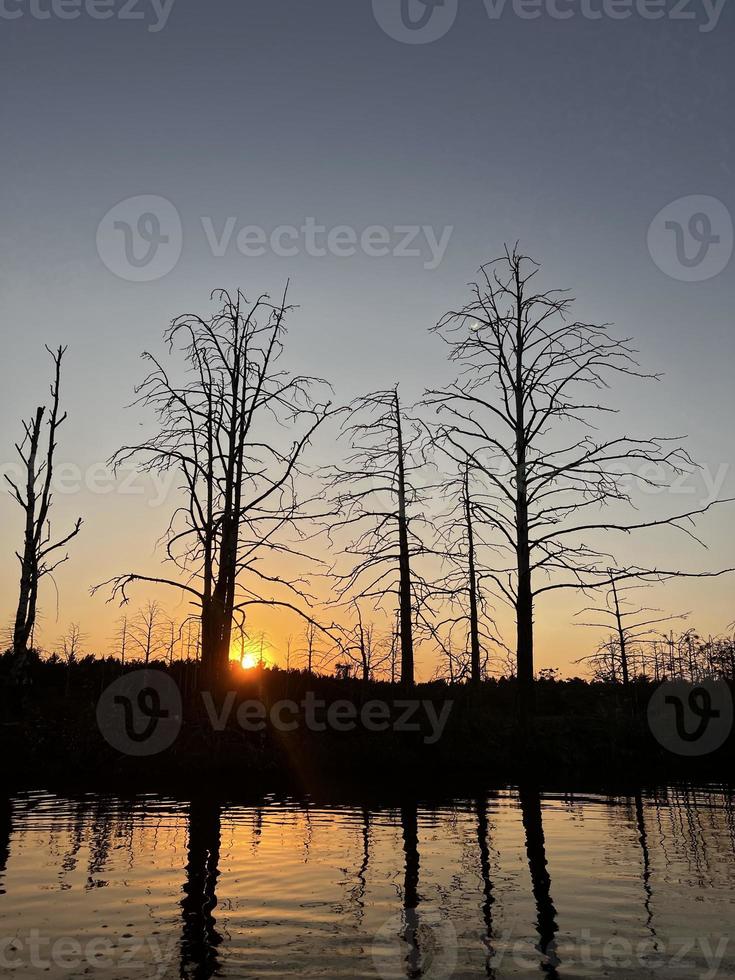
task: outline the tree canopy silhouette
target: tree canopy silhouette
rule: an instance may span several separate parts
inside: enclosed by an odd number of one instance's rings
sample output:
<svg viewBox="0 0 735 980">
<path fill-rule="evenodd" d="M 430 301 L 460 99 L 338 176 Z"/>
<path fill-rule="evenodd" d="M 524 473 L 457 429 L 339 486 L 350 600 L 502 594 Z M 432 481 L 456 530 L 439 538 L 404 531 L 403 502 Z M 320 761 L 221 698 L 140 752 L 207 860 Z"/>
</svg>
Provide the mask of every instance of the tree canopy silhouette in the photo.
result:
<svg viewBox="0 0 735 980">
<path fill-rule="evenodd" d="M 267 558 L 305 557 L 299 545 L 312 500 L 301 495 L 297 485 L 303 456 L 312 436 L 329 414 L 329 387 L 322 379 L 294 374 L 280 367 L 288 313 L 285 296 L 275 305 L 265 294 L 250 303 L 244 294 L 218 290 L 212 296 L 222 307 L 209 318 L 190 313 L 176 318 L 165 334 L 171 365 L 148 351 L 143 356 L 152 369 L 137 389 L 138 403 L 153 410 L 158 424 L 155 434 L 141 443 L 123 447 L 113 458 L 115 466 L 134 458 L 143 470 L 175 471 L 181 496 L 172 514 L 166 536 L 166 558 L 176 576 L 149 576 L 130 571 L 106 582 L 124 603 L 129 585 L 140 581 L 162 584 L 179 590 L 192 601 L 201 618 L 201 655 L 203 683 L 215 684 L 225 676 L 234 620 L 255 604 L 288 607 L 305 616 L 310 598 L 303 580 L 283 575 L 282 564 L 272 569 Z M 181 381 L 174 374 L 181 359 L 187 369 Z"/>
<path fill-rule="evenodd" d="M 634 486 L 665 487 L 673 476 L 690 470 L 694 464 L 678 438 L 621 435 L 602 437 L 594 420 L 615 411 L 598 399 L 613 377 L 630 376 L 652 380 L 658 376 L 641 372 L 631 340 L 614 338 L 606 326 L 576 320 L 571 316 L 573 300 L 565 291 L 535 289 L 538 265 L 515 248 L 481 268 L 479 280 L 472 285 L 472 298 L 465 306 L 447 313 L 434 329 L 449 347 L 449 357 L 461 370 L 454 384 L 427 393 L 425 403 L 437 411 L 436 439 L 459 466 L 469 461 L 482 486 L 473 493 L 473 512 L 493 533 L 502 557 L 484 576 L 493 582 L 494 594 L 514 608 L 516 621 L 516 651 L 521 713 L 527 715 L 532 708 L 534 661 L 534 606 L 539 596 L 552 590 L 597 588 L 609 581 L 614 558 L 603 548 L 601 534 L 657 527 L 675 528 L 693 536 L 690 520 L 713 505 L 679 514 L 629 522 L 608 516 L 607 506 L 632 504 Z M 615 577 L 637 576 L 648 569 L 615 569 Z M 655 464 L 659 477 L 646 476 L 647 464 Z"/>
</svg>

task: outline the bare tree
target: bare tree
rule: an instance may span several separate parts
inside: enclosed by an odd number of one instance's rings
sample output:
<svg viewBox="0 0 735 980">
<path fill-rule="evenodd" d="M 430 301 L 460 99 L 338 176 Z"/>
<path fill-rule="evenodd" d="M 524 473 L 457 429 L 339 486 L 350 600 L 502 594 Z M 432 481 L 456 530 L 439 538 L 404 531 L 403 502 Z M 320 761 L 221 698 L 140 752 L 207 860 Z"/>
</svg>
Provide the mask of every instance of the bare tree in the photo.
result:
<svg viewBox="0 0 735 980">
<path fill-rule="evenodd" d="M 142 656 L 145 664 L 148 664 L 151 657 L 155 657 L 166 649 L 166 618 L 160 604 L 154 600 L 148 600 L 138 611 L 135 616 L 128 624 L 128 639 L 130 646 L 136 649 Z"/>
<path fill-rule="evenodd" d="M 24 437 L 15 447 L 21 461 L 24 475 L 23 488 L 9 476 L 5 475 L 13 496 L 24 512 L 24 537 L 22 549 L 16 553 L 21 567 L 21 573 L 18 604 L 14 623 L 12 648 L 16 655 L 25 655 L 36 621 L 40 582 L 68 559 L 68 554 L 59 557 L 60 550 L 79 533 L 83 519 L 78 518 L 72 530 L 55 541 L 52 535 L 50 516 L 53 499 L 53 475 L 59 428 L 68 416 L 60 411 L 60 381 L 62 361 L 66 348 L 61 346 L 54 351 L 46 347 L 54 362 L 54 378 L 50 390 L 50 406 L 39 406 L 31 419 L 23 422 Z M 47 436 L 44 447 L 43 421 L 48 414 Z"/>
<path fill-rule="evenodd" d="M 346 571 L 334 570 L 340 600 L 350 602 L 364 599 L 398 609 L 401 658 L 400 680 L 405 686 L 414 684 L 414 625 L 425 596 L 425 583 L 412 566 L 412 561 L 426 551 L 414 528 L 424 520 L 418 511 L 419 495 L 412 478 L 421 465 L 419 450 L 420 433 L 416 425 L 405 422 L 397 387 L 357 398 L 350 407 L 350 414 L 342 426 L 342 432 L 350 441 L 353 450 L 344 465 L 336 468 L 332 481 L 339 516 L 330 529 L 330 538 L 336 529 L 349 529 L 354 536 L 343 552 L 356 562 Z"/>
<path fill-rule="evenodd" d="M 63 657 L 68 666 L 75 663 L 79 658 L 85 637 L 82 633 L 79 623 L 71 623 L 64 634 L 60 639 L 59 643 Z"/>
<path fill-rule="evenodd" d="M 533 710 L 534 643 L 534 606 L 539 596 L 552 590 L 597 588 L 604 583 L 613 560 L 596 540 L 603 532 L 627 532 L 654 527 L 676 528 L 692 535 L 690 519 L 708 510 L 711 505 L 683 514 L 635 522 L 600 519 L 596 512 L 607 505 L 631 505 L 633 486 L 668 486 L 673 475 L 688 471 L 693 464 L 677 439 L 598 436 L 592 421 L 613 410 L 597 400 L 613 376 L 656 377 L 639 371 L 631 341 L 612 337 L 606 327 L 572 319 L 572 300 L 564 291 L 537 291 L 533 285 L 538 266 L 515 248 L 481 268 L 470 303 L 445 315 L 435 328 L 449 348 L 449 358 L 461 367 L 460 379 L 447 388 L 428 392 L 426 400 L 447 421 L 440 425 L 439 438 L 460 465 L 468 460 L 488 485 L 490 498 L 482 508 L 483 521 L 495 534 L 507 557 L 491 573 L 495 594 L 514 608 L 516 623 L 516 649 L 520 713 L 523 718 Z M 656 464 L 659 478 L 644 477 L 643 465 Z M 616 569 L 634 577 L 639 569 Z"/>
<path fill-rule="evenodd" d="M 351 604 L 355 619 L 352 625 L 343 629 L 344 638 L 340 645 L 341 653 L 346 656 L 359 672 L 361 680 L 366 683 L 385 667 L 390 660 L 391 654 L 391 646 L 390 642 L 386 645 L 379 635 L 374 622 L 365 622 L 360 604 L 356 601 Z"/>
<path fill-rule="evenodd" d="M 166 641 L 166 654 L 169 666 L 173 664 L 175 657 L 176 646 L 181 642 L 181 628 L 174 617 L 167 617 L 166 622 L 166 630 L 167 634 Z"/>
<path fill-rule="evenodd" d="M 161 583 L 180 590 L 189 598 L 201 619 L 202 680 L 215 686 L 227 674 L 233 617 L 256 603 L 288 608 L 310 619 L 302 607 L 312 601 L 302 580 L 282 577 L 281 567 L 268 567 L 268 558 L 306 557 L 300 547 L 310 499 L 300 499 L 297 486 L 302 456 L 316 430 L 330 413 L 325 381 L 291 374 L 279 367 L 289 309 L 285 297 L 275 305 L 264 294 L 251 304 L 242 293 L 219 291 L 213 295 L 222 307 L 208 319 L 192 313 L 175 319 L 166 335 L 170 357 L 182 356 L 188 377 L 178 382 L 163 361 L 149 353 L 143 355 L 153 369 L 137 389 L 139 403 L 156 411 L 159 431 L 147 441 L 121 449 L 114 458 L 116 465 L 135 457 L 144 470 L 174 470 L 179 476 L 183 501 L 172 516 L 167 534 L 166 557 L 176 574 L 169 576 L 148 576 L 131 572 L 111 579 L 112 594 L 127 602 L 127 588 L 136 581 Z M 292 433 L 292 441 L 283 446 L 283 429 Z"/>
<path fill-rule="evenodd" d="M 486 550 L 491 546 L 484 538 L 485 528 L 482 519 L 478 519 L 476 512 L 479 501 L 475 499 L 470 480 L 471 466 L 467 459 L 457 475 L 443 482 L 439 488 L 443 498 L 451 500 L 449 510 L 439 520 L 434 550 L 443 563 L 444 574 L 435 578 L 429 586 L 430 595 L 442 613 L 429 624 L 430 632 L 448 666 L 450 681 L 454 683 L 468 676 L 473 685 L 479 685 L 485 671 L 491 646 L 502 647 L 482 584 L 484 570 L 478 555 L 479 549 Z M 432 438 L 431 445 L 440 449 L 442 445 Z"/>
<path fill-rule="evenodd" d="M 610 570 L 609 589 L 605 596 L 605 604 L 583 608 L 578 615 L 592 614 L 594 618 L 577 624 L 583 626 L 608 630 L 614 628 L 614 634 L 601 647 L 597 654 L 581 660 L 594 660 L 601 654 L 609 663 L 611 680 L 615 681 L 620 676 L 626 696 L 630 694 L 631 675 L 635 673 L 636 655 L 642 669 L 644 662 L 643 649 L 661 638 L 660 628 L 663 624 L 685 618 L 689 614 L 660 615 L 661 611 L 630 600 L 628 596 L 640 588 L 639 584 L 621 584 L 617 582 L 614 573 Z"/>
<path fill-rule="evenodd" d="M 113 638 L 113 653 L 119 656 L 122 665 L 124 665 L 130 642 L 130 622 L 126 611 L 118 620 L 116 624 L 117 628 Z"/>
<path fill-rule="evenodd" d="M 182 655 L 184 650 L 186 651 L 185 661 L 189 661 L 199 662 L 201 651 L 201 620 L 199 616 L 195 615 L 189 615 L 180 626 L 182 641 Z"/>
<path fill-rule="evenodd" d="M 311 675 L 314 669 L 315 656 L 317 655 L 318 631 L 314 623 L 307 623 L 303 633 L 303 647 L 301 653 L 306 667 L 307 673 Z"/>
<path fill-rule="evenodd" d="M 439 660 L 432 676 L 432 680 L 447 679 L 451 685 L 460 683 L 471 676 L 471 653 L 468 648 L 455 646 L 454 638 L 451 631 L 446 637 L 437 632 L 436 637 L 436 643 Z"/>
</svg>

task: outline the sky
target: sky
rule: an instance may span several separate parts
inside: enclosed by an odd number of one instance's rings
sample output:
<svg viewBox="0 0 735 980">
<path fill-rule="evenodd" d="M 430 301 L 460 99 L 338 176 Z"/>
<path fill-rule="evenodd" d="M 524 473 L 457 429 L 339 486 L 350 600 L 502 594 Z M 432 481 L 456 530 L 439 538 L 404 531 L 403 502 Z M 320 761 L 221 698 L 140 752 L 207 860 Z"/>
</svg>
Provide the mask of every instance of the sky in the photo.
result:
<svg viewBox="0 0 735 980">
<path fill-rule="evenodd" d="M 66 476 L 56 495 L 53 526 L 61 531 L 80 514 L 86 521 L 65 565 L 42 595 L 41 644 L 50 650 L 71 621 L 80 622 L 89 649 L 104 649 L 119 612 L 88 588 L 122 570 L 155 571 L 171 504 L 156 487 L 133 474 L 124 489 L 105 475 L 104 463 L 144 419 L 128 406 L 142 374 L 141 351 L 162 349 L 161 334 L 173 315 L 208 311 L 210 290 L 222 286 L 278 294 L 288 278 L 297 310 L 291 321 L 286 362 L 291 368 L 330 379 L 339 401 L 399 382 L 408 401 L 453 375 L 429 329 L 446 310 L 464 301 L 478 266 L 514 241 L 541 263 L 546 284 L 571 288 L 580 318 L 614 323 L 619 333 L 635 336 L 645 366 L 664 375 L 657 385 L 625 386 L 618 392 L 622 429 L 689 435 L 688 448 L 723 496 L 733 496 L 733 302 L 732 220 L 735 192 L 731 105 L 735 4 L 546 0 L 448 0 L 434 9 L 417 0 L 392 0 L 150 2 L 145 0 L 0 0 L 0 70 L 3 84 L 0 261 L 3 346 L 0 358 L 0 466 L 12 467 L 21 421 L 46 397 L 50 362 L 43 345 L 68 344 L 62 395 L 68 414 L 57 451 Z M 699 524 L 709 552 L 665 534 L 629 546 L 633 553 L 698 569 L 734 565 L 733 511 L 725 505 Z M 537 664 L 575 673 L 574 663 L 597 639 L 569 622 L 578 600 L 547 599 L 537 611 Z M 700 631 L 718 633 L 733 621 L 732 578 L 672 583 L 656 600 L 668 610 L 689 610 Z M 20 511 L 5 493 L 1 498 L 0 616 L 9 623 L 16 599 Z M 647 509 L 685 510 L 709 493 L 701 481 L 646 502 Z M 261 622 L 277 651 L 300 624 L 270 615 Z"/>
</svg>

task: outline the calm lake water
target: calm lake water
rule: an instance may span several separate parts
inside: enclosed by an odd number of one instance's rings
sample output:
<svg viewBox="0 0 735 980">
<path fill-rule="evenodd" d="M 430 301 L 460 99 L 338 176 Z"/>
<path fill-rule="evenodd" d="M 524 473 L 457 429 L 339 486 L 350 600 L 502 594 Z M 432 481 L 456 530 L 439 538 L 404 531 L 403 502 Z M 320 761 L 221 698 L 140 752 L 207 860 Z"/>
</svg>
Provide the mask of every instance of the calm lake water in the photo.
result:
<svg viewBox="0 0 735 980">
<path fill-rule="evenodd" d="M 735 978 L 735 821 L 732 798 L 713 789 L 671 788 L 642 796 L 541 796 L 532 792 L 505 791 L 435 806 L 411 802 L 398 807 L 324 806 L 269 797 L 257 805 L 222 805 L 145 796 L 130 800 L 107 797 L 66 798 L 35 792 L 0 800 L 0 972 L 2 976 L 59 978 L 278 977 L 582 977 Z"/>
</svg>

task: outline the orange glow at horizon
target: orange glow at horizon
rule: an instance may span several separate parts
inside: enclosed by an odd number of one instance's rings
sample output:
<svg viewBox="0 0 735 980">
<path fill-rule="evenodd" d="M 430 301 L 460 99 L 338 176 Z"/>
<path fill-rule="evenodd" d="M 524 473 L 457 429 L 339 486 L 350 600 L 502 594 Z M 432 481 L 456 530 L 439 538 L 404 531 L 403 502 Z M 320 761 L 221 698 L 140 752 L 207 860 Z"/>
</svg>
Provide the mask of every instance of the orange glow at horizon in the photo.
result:
<svg viewBox="0 0 735 980">
<path fill-rule="evenodd" d="M 259 640 L 242 643 L 241 638 L 232 643 L 230 650 L 230 664 L 238 663 L 244 671 L 252 670 L 260 666 L 267 667 L 273 667 L 277 661 L 273 652 L 269 648 L 268 644 Z"/>
</svg>

